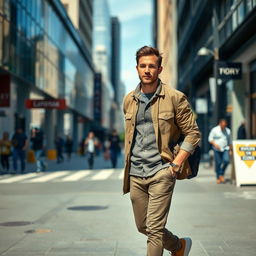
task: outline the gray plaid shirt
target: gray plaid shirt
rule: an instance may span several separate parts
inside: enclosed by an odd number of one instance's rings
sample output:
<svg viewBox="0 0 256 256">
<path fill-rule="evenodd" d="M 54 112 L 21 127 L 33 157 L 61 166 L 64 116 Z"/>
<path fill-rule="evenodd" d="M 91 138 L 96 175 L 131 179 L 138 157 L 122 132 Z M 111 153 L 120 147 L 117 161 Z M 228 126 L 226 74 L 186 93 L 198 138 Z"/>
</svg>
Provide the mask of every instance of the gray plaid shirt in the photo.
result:
<svg viewBox="0 0 256 256">
<path fill-rule="evenodd" d="M 164 162 L 161 157 L 157 146 L 154 128 L 151 115 L 151 102 L 157 97 L 161 89 L 161 85 L 160 84 L 154 94 L 144 94 L 140 92 L 140 85 L 138 85 L 135 91 L 135 94 L 139 102 L 139 107 L 136 119 L 136 124 L 134 138 L 132 146 L 131 163 L 130 171 L 130 175 L 134 176 L 143 177 L 149 177 L 153 175 L 160 170 L 169 166 L 169 163 Z"/>
</svg>

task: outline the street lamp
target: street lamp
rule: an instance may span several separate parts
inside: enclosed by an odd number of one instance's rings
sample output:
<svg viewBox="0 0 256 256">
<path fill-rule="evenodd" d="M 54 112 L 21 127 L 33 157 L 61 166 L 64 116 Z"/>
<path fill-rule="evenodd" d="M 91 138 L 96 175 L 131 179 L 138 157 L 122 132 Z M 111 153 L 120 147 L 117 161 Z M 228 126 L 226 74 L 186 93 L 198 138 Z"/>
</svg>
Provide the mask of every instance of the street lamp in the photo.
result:
<svg viewBox="0 0 256 256">
<path fill-rule="evenodd" d="M 215 61 L 219 60 L 219 53 L 218 48 L 215 48 L 214 51 L 209 49 L 205 47 L 201 47 L 197 53 L 197 55 L 202 56 L 207 56 L 211 55 L 213 56 Z"/>
<path fill-rule="evenodd" d="M 218 74 L 217 63 L 219 59 L 219 49 L 216 47 L 212 50 L 205 47 L 201 47 L 197 53 L 197 55 L 202 56 L 209 56 L 209 55 L 213 56 L 214 60 L 214 65 L 213 63 L 214 71 L 214 77 L 215 83 L 216 97 L 215 101 L 214 118 L 214 122 L 217 123 L 219 119 L 220 111 L 219 97 L 220 95 L 220 89 L 218 85 Z"/>
<path fill-rule="evenodd" d="M 205 47 L 201 47 L 203 48 L 200 48 L 197 54 L 200 56 L 202 56 L 213 55 L 214 57 L 214 52 L 211 50 Z"/>
</svg>

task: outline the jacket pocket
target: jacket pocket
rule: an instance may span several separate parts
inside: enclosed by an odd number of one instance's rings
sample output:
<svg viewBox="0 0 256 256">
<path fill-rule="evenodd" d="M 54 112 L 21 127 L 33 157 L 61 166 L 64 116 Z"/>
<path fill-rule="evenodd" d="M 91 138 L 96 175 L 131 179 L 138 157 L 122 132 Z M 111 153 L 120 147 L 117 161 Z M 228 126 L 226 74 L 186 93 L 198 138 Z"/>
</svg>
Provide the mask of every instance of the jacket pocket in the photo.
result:
<svg viewBox="0 0 256 256">
<path fill-rule="evenodd" d="M 126 113 L 125 116 L 125 123 L 126 133 L 130 131 L 132 123 L 132 118 L 133 114 L 131 113 Z"/>
<path fill-rule="evenodd" d="M 131 120 L 132 118 L 132 113 L 126 113 L 125 116 L 125 122 L 127 120 Z"/>
<path fill-rule="evenodd" d="M 162 112 L 161 114 L 160 112 L 158 117 L 160 133 L 165 134 L 170 132 L 171 130 L 171 128 L 174 124 L 174 113 L 172 112 Z"/>
</svg>

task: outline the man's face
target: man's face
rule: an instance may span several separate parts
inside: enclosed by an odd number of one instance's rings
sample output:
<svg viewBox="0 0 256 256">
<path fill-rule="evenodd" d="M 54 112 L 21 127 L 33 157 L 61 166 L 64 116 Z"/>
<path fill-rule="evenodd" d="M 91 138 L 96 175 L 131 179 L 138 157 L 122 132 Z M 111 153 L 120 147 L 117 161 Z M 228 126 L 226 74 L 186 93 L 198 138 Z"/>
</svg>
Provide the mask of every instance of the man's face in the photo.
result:
<svg viewBox="0 0 256 256">
<path fill-rule="evenodd" d="M 143 84 L 148 85 L 153 84 L 157 79 L 158 81 L 158 77 L 162 70 L 162 67 L 158 67 L 158 57 L 154 55 L 147 55 L 149 56 L 144 56 L 140 57 L 138 61 L 138 65 L 136 67 L 140 79 L 142 83 Z"/>
<path fill-rule="evenodd" d="M 226 128 L 227 126 L 227 122 L 224 120 L 223 119 L 220 123 L 220 126 L 222 130 Z"/>
</svg>

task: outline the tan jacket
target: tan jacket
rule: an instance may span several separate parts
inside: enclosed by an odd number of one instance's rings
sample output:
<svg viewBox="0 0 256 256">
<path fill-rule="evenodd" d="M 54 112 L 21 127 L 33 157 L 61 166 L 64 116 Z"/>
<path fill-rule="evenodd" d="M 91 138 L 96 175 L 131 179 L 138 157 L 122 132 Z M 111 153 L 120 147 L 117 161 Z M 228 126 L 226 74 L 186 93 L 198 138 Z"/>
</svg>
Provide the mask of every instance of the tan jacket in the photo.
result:
<svg viewBox="0 0 256 256">
<path fill-rule="evenodd" d="M 185 95 L 181 92 L 171 88 L 160 82 L 161 90 L 157 98 L 151 102 L 151 112 L 157 143 L 161 157 L 167 161 L 172 162 L 176 154 L 175 155 L 173 148 L 182 133 L 184 136 L 184 140 L 181 145 L 180 148 L 188 152 L 192 153 L 200 140 L 200 133 L 190 106 Z M 130 191 L 129 173 L 130 165 L 131 147 L 133 139 L 136 122 L 136 117 L 138 109 L 138 103 L 135 95 L 135 91 L 131 91 L 124 99 L 123 107 L 125 118 L 125 168 L 123 190 L 124 194 Z M 185 179 L 191 172 L 188 161 L 185 161 L 181 168 L 181 172 L 177 178 L 180 179 Z"/>
</svg>

